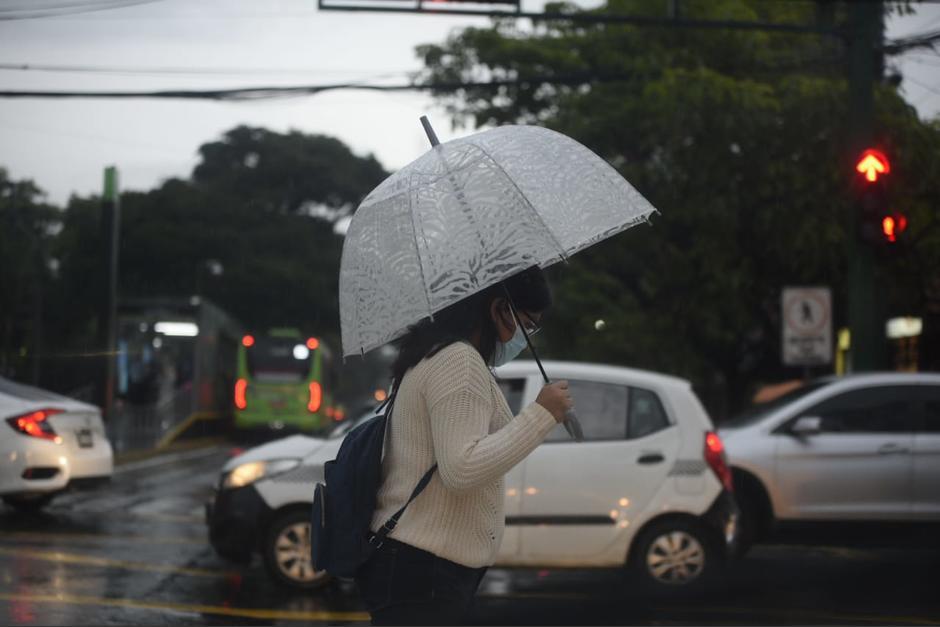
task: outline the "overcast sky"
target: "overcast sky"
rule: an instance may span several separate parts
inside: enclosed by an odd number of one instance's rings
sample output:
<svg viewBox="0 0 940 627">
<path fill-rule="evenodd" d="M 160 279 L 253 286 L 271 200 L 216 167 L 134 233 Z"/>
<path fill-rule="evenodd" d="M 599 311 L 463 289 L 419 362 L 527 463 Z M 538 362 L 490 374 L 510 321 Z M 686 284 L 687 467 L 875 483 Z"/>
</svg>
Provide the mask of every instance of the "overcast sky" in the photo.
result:
<svg viewBox="0 0 940 627">
<path fill-rule="evenodd" d="M 7 90 L 143 90 L 314 84 L 367 80 L 401 83 L 422 66 L 413 51 L 416 44 L 440 42 L 455 28 L 489 23 L 483 18 L 332 12 L 317 12 L 315 0 L 161 0 L 118 9 L 61 17 L 0 21 L 0 64 L 16 64 L 158 69 L 162 72 L 71 72 L 0 70 L 0 88 Z M 63 205 L 71 193 L 86 194 L 100 192 L 103 167 L 117 164 L 124 189 L 149 189 L 170 176 L 187 176 L 195 164 L 197 147 L 238 124 L 257 125 L 283 132 L 291 129 L 335 135 L 359 154 L 373 153 L 388 170 L 400 168 L 428 148 L 417 118 L 428 113 L 442 142 L 467 131 L 452 131 L 447 117 L 425 94 L 410 92 L 335 91 L 313 96 L 250 102 L 213 102 L 172 100 L 0 99 L 0 163 L 15 179 L 30 178 L 46 190 L 50 201 Z M 928 50 L 906 54 L 895 64 L 904 76 L 903 93 L 925 118 L 940 113 L 940 54 Z M 917 15 L 889 21 L 888 38 L 940 28 L 940 5 L 917 5 Z M 69 4 L 58 0 L 0 0 L 0 17 L 12 8 Z M 524 10 L 540 10 L 543 0 L 524 0 Z M 219 73 L 190 73 L 213 68 Z"/>
</svg>

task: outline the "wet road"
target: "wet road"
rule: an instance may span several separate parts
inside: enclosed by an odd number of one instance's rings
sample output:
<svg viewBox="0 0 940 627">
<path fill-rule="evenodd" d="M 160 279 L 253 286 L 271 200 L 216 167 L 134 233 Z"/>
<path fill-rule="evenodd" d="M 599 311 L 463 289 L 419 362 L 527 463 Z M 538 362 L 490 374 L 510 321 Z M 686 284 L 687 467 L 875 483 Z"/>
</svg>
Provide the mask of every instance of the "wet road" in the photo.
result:
<svg viewBox="0 0 940 627">
<path fill-rule="evenodd" d="M 230 449 L 221 447 L 163 457 L 120 467 L 111 486 L 93 493 L 75 493 L 59 498 L 40 514 L 24 515 L 0 506 L 0 622 L 5 624 L 82 625 L 113 624 L 228 624 L 367 623 L 353 589 L 339 586 L 315 593 L 291 593 L 278 588 L 268 577 L 258 559 L 249 566 L 232 565 L 217 557 L 208 544 L 202 509 Z M 782 537 L 773 545 L 758 547 L 736 566 L 723 585 L 700 597 L 679 602 L 643 598 L 618 576 L 607 573 L 490 570 L 481 587 L 476 622 L 492 624 L 900 624 L 940 626 L 940 598 L 937 573 L 940 568 L 940 535 L 933 530 L 876 543 L 829 538 L 823 547 L 802 546 L 794 537 Z"/>
</svg>

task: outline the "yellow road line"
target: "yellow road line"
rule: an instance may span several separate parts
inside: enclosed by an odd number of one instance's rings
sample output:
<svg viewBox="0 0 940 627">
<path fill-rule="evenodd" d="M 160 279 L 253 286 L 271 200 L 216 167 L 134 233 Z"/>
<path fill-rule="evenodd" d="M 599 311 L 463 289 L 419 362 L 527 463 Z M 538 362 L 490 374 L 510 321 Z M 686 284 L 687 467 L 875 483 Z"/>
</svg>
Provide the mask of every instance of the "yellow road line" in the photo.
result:
<svg viewBox="0 0 940 627">
<path fill-rule="evenodd" d="M 116 560 L 87 555 L 66 553 L 57 551 L 39 551 L 27 549 L 11 549 L 0 547 L 0 555 L 71 564 L 77 564 L 101 567 L 185 575 L 199 577 L 226 577 L 237 573 L 230 571 L 224 571 L 181 567 L 168 564 L 162 564 Z"/>
<path fill-rule="evenodd" d="M 219 419 L 222 415 L 218 412 L 196 412 L 189 415 L 185 420 L 180 423 L 173 429 L 162 437 L 155 447 L 158 450 L 163 449 L 170 445 L 179 436 L 197 421 L 206 421 Z"/>
<path fill-rule="evenodd" d="M 210 614 L 267 620 L 328 621 L 361 622 L 369 620 L 369 614 L 362 612 L 311 611 L 299 611 L 244 608 L 163 602 L 158 602 L 70 595 L 62 594 L 53 595 L 0 593 L 0 601 L 11 601 L 41 603 L 56 603 L 74 605 L 96 605 L 137 609 L 185 612 L 189 613 Z"/>
<path fill-rule="evenodd" d="M 824 620 L 857 623 L 901 624 L 935 626 L 940 625 L 940 621 L 916 616 L 887 616 L 883 615 L 847 614 L 835 612 L 819 612 L 811 610 L 776 608 L 718 607 L 659 607 L 657 611 L 670 612 L 679 609 L 693 614 L 697 613 L 728 614 L 745 614 L 749 616 L 770 614 L 782 617 L 794 618 L 798 616 L 810 622 L 816 622 Z"/>
<path fill-rule="evenodd" d="M 134 542 L 150 544 L 206 545 L 208 541 L 204 538 L 188 538 L 163 536 L 125 535 L 79 533 L 54 533 L 32 532 L 6 532 L 0 538 L 0 542 L 8 540 L 31 541 L 71 541 L 124 542 Z"/>
</svg>

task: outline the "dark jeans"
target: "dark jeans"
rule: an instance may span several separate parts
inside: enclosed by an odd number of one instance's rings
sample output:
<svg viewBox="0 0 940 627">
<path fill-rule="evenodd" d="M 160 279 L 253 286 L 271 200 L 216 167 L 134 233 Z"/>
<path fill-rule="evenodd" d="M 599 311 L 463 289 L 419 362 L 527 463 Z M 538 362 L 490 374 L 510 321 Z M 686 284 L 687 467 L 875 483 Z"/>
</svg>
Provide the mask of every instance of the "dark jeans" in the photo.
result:
<svg viewBox="0 0 940 627">
<path fill-rule="evenodd" d="M 477 588 L 485 572 L 486 568 L 470 568 L 436 556 L 431 553 L 391 539 L 387 539 L 357 573 L 356 581 L 365 606 L 370 613 L 373 625 L 459 625 L 468 620 Z"/>
</svg>

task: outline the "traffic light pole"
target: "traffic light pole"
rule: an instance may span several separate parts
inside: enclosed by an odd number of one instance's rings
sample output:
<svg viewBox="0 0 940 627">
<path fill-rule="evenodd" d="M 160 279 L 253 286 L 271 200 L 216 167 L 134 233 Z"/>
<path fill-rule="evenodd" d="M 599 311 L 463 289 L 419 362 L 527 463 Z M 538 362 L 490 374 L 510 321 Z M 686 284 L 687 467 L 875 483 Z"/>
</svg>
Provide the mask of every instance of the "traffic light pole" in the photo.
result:
<svg viewBox="0 0 940 627">
<path fill-rule="evenodd" d="M 850 28 L 848 36 L 849 149 L 845 158 L 853 160 L 845 171 L 853 175 L 854 159 L 874 140 L 874 87 L 883 70 L 883 6 L 882 2 L 858 2 L 849 4 Z M 848 315 L 851 338 L 851 357 L 850 370 L 858 372 L 876 370 L 885 366 L 886 343 L 880 304 L 877 298 L 874 251 L 858 239 L 859 223 L 865 210 L 858 201 L 852 206 L 847 240 L 848 276 Z"/>
</svg>

